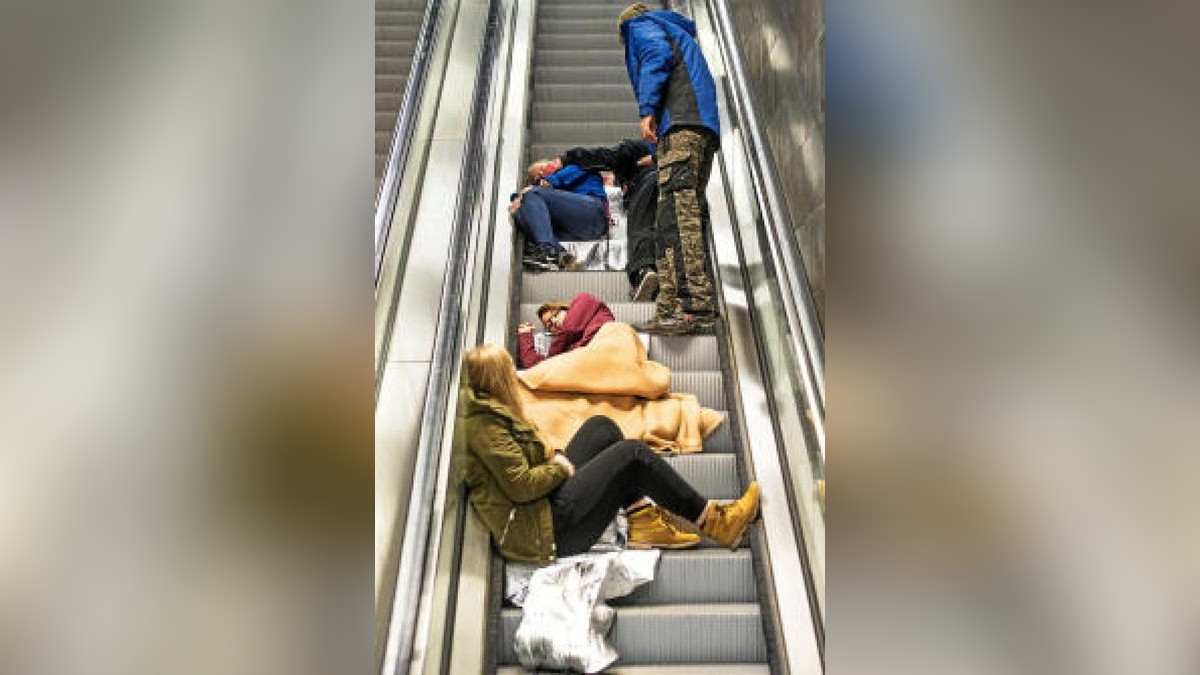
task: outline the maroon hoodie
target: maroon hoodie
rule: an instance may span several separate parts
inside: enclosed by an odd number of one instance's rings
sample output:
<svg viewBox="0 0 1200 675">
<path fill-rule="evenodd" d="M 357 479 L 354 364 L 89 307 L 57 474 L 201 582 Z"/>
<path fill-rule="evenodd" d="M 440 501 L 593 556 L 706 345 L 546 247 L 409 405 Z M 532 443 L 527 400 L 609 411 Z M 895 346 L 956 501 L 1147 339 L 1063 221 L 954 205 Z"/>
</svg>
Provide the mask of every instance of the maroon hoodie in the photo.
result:
<svg viewBox="0 0 1200 675">
<path fill-rule="evenodd" d="M 553 339 L 549 347 L 548 356 L 544 357 L 535 351 L 532 333 L 522 333 L 518 335 L 518 348 L 522 368 L 531 368 L 547 358 L 587 345 L 604 324 L 615 320 L 613 314 L 604 302 L 587 292 L 575 296 L 570 305 L 561 331 Z"/>
</svg>

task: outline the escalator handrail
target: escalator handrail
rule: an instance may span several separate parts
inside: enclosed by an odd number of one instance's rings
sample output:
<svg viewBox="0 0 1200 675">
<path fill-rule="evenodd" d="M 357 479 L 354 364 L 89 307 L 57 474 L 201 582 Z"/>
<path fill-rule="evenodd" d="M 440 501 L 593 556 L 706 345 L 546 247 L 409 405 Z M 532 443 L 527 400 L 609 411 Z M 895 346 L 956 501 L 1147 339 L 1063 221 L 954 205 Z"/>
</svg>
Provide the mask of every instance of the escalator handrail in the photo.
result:
<svg viewBox="0 0 1200 675">
<path fill-rule="evenodd" d="M 443 0 L 428 0 L 405 87 L 394 127 L 383 178 L 377 192 L 374 229 L 375 252 L 374 267 L 375 284 L 378 284 L 385 250 L 397 201 L 400 186 L 411 147 L 413 132 L 425 86 L 436 34 L 442 13 Z"/>
<path fill-rule="evenodd" d="M 382 675 L 402 675 L 407 673 L 414 654 L 420 599 L 428 583 L 427 559 L 431 538 L 431 514 L 437 489 L 439 462 L 463 349 L 467 307 L 464 297 L 469 267 L 468 251 L 475 224 L 473 214 L 477 207 L 479 178 L 483 169 L 485 119 L 495 67 L 494 59 L 499 32 L 499 0 L 490 0 L 481 55 L 474 85 L 463 153 L 464 161 L 459 178 L 457 203 L 449 234 L 450 254 L 439 306 L 438 321 L 413 473 L 413 478 L 383 659 L 380 671 Z"/>
<path fill-rule="evenodd" d="M 773 162 L 748 83 L 727 0 L 708 0 L 711 7 L 733 94 L 731 98 L 743 128 L 742 141 L 745 146 L 751 175 L 761 199 L 765 238 L 770 256 L 778 272 L 784 313 L 793 350 L 799 363 L 801 383 L 812 410 L 812 422 L 815 427 L 822 463 L 825 455 L 824 428 L 824 359 L 823 336 L 808 281 L 806 268 L 785 212 L 783 192 L 771 167 Z"/>
</svg>

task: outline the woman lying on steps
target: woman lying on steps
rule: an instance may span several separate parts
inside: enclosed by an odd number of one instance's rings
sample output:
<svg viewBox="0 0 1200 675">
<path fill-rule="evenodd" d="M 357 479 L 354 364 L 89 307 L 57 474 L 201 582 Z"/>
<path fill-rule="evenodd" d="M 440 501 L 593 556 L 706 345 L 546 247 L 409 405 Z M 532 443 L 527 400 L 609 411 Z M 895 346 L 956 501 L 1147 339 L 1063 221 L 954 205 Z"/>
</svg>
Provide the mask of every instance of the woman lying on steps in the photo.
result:
<svg viewBox="0 0 1200 675">
<path fill-rule="evenodd" d="M 537 316 L 549 332 L 554 336 L 546 356 L 542 356 L 534 348 L 533 335 L 534 325 L 528 322 L 518 325 L 518 351 L 522 368 L 531 368 L 547 358 L 587 345 L 604 324 L 614 320 L 614 316 L 606 304 L 594 295 L 584 292 L 576 295 L 569 304 L 558 301 L 547 302 L 538 308 Z"/>
<path fill-rule="evenodd" d="M 509 560 L 540 563 L 587 551 L 598 539 L 621 507 L 632 507 L 629 518 L 631 547 L 687 548 L 698 543 L 698 536 L 676 531 L 663 517 L 659 506 L 633 507 L 646 496 L 667 510 L 695 523 L 705 535 L 730 548 L 737 548 L 746 527 L 758 513 L 758 484 L 752 482 L 743 496 L 735 502 L 722 505 L 702 497 L 666 462 L 641 441 L 625 440 L 615 422 L 600 415 L 587 420 L 561 453 L 550 455 L 536 430 L 524 418 L 514 366 L 508 352 L 496 345 L 485 345 L 469 350 L 464 359 L 464 373 L 468 382 L 461 429 L 467 444 L 465 476 L 471 504 L 490 531 L 502 555 Z"/>
</svg>

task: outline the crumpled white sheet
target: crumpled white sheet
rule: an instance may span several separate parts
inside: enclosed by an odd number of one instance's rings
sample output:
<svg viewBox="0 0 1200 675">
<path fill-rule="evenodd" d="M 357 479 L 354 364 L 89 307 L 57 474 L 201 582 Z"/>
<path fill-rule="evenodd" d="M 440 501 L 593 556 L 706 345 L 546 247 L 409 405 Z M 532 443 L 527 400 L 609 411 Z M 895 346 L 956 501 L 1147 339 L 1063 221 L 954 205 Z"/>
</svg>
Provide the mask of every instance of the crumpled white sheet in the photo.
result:
<svg viewBox="0 0 1200 675">
<path fill-rule="evenodd" d="M 619 655 L 605 639 L 616 613 L 602 601 L 625 595 L 654 578 L 660 552 L 656 550 L 620 550 L 626 544 L 627 528 L 625 518 L 617 517 L 589 553 L 561 558 L 554 564 L 544 567 L 511 562 L 506 564 L 505 596 L 515 605 L 523 607 L 523 618 L 515 636 L 515 651 L 521 664 L 527 668 L 569 669 L 586 673 L 599 672 L 616 660 Z"/>
</svg>

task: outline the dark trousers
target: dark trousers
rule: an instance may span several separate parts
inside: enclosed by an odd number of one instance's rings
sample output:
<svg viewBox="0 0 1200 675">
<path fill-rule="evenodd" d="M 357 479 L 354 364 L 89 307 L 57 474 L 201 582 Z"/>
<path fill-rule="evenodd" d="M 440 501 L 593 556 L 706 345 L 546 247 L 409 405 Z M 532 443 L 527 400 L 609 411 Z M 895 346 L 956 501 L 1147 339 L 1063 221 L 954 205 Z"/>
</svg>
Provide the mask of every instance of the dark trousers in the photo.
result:
<svg viewBox="0 0 1200 675">
<path fill-rule="evenodd" d="M 656 214 L 658 197 L 657 170 L 647 169 L 639 174 L 626 188 L 626 198 L 624 202 L 627 218 L 627 232 L 629 252 L 626 270 L 631 285 L 636 287 L 640 280 L 640 271 L 644 269 L 654 270 L 656 266 Z"/>
<path fill-rule="evenodd" d="M 617 424 L 605 416 L 595 416 L 586 421 L 568 444 L 565 453 L 576 467 L 575 474 L 550 495 L 557 555 L 564 556 L 585 552 L 596 542 L 620 509 L 646 496 L 673 513 L 693 521 L 701 515 L 708 503 L 664 459 L 654 453 L 644 442 L 624 439 Z"/>
<path fill-rule="evenodd" d="M 706 234 L 709 227 L 709 209 L 705 194 L 718 141 L 710 132 L 685 127 L 672 129 L 660 139 L 657 150 L 659 196 L 657 214 L 658 245 L 657 256 L 657 270 L 660 284 L 656 310 L 657 318 L 662 319 L 685 312 L 696 315 L 714 315 L 716 311 L 710 267 L 706 245 Z"/>
</svg>

